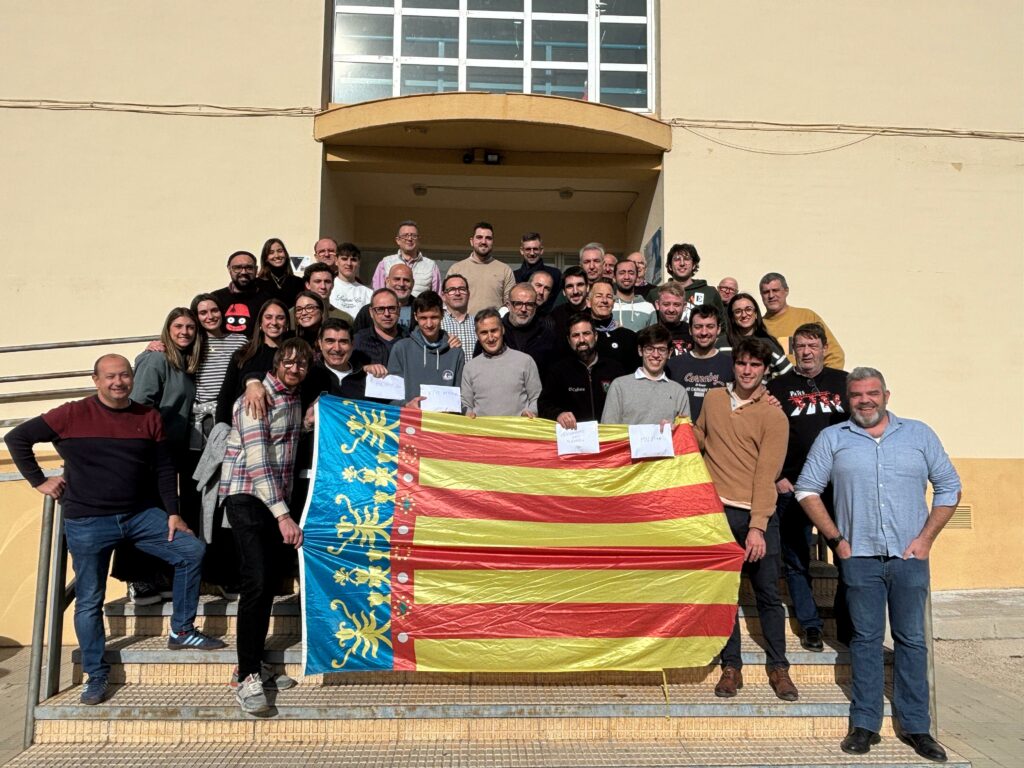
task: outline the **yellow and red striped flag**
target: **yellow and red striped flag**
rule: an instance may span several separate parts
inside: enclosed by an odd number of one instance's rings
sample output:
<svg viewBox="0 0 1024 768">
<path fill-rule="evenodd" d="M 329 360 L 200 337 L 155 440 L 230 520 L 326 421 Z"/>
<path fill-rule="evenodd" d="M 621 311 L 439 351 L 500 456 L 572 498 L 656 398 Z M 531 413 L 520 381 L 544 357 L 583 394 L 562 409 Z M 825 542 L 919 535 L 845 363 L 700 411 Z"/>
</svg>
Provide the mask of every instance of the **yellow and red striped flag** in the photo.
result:
<svg viewBox="0 0 1024 768">
<path fill-rule="evenodd" d="M 344 670 L 531 671 L 644 670 L 706 665 L 720 651 L 733 627 L 743 552 L 734 540 L 687 420 L 673 427 L 674 458 L 631 460 L 627 427 L 601 425 L 599 454 L 557 456 L 554 422 L 520 418 L 471 418 L 323 397 L 318 406 L 314 476 L 304 516 L 303 589 L 306 673 Z"/>
</svg>

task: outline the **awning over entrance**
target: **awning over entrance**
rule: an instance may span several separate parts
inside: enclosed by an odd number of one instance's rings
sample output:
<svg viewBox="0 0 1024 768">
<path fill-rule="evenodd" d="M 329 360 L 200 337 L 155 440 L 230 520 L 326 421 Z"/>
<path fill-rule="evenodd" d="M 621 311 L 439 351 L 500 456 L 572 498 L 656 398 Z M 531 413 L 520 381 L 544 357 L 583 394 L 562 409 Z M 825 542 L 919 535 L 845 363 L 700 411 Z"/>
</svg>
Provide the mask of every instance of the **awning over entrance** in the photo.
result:
<svg viewBox="0 0 1024 768">
<path fill-rule="evenodd" d="M 558 97 L 518 94 L 450 93 L 409 96 L 331 108 L 315 118 L 314 137 L 328 146 L 326 159 L 329 166 L 355 171 L 449 173 L 461 166 L 459 174 L 491 176 L 569 176 L 587 178 L 651 179 L 660 171 L 662 153 L 671 147 L 671 128 L 655 119 L 606 105 Z"/>
</svg>

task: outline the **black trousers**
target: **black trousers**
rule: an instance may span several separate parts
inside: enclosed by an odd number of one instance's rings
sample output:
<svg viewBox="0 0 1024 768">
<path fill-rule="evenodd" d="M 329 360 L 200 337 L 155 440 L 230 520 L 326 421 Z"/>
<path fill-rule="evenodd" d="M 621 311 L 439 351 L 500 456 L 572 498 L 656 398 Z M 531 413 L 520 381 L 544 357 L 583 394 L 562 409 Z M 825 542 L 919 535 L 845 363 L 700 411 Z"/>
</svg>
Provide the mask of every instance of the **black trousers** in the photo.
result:
<svg viewBox="0 0 1024 768">
<path fill-rule="evenodd" d="M 240 594 L 237 622 L 237 653 L 240 681 L 254 673 L 260 673 L 276 587 L 279 583 L 282 548 L 282 539 L 278 524 L 266 505 L 251 495 L 237 494 L 226 497 L 225 511 L 232 530 L 240 568 Z"/>
<path fill-rule="evenodd" d="M 767 656 L 767 667 L 788 669 L 789 664 L 785 654 L 785 613 L 779 596 L 778 587 L 781 566 L 779 522 L 777 516 L 772 515 L 765 532 L 766 554 L 760 561 L 743 563 L 743 572 L 748 575 L 753 588 Z M 721 664 L 739 669 L 743 666 L 741 654 L 739 616 L 738 612 L 732 633 L 721 653 Z M 726 506 L 725 512 L 735 539 L 741 546 L 745 546 L 750 520 L 749 510 Z"/>
</svg>

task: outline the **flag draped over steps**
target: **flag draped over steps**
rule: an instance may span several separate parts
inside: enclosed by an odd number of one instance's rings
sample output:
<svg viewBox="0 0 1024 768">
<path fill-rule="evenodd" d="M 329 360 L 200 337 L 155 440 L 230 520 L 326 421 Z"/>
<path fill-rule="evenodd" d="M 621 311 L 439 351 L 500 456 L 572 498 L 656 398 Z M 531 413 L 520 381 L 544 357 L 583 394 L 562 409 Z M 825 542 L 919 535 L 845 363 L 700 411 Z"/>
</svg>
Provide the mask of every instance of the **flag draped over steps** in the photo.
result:
<svg viewBox="0 0 1024 768">
<path fill-rule="evenodd" d="M 305 672 L 393 670 L 418 671 L 544 671 L 645 670 L 706 665 L 721 649 L 734 623 L 743 551 L 734 541 L 688 422 L 673 427 L 674 459 L 632 460 L 626 427 L 601 425 L 599 454 L 557 456 L 554 422 L 517 417 L 472 419 L 325 396 L 318 403 L 314 470 L 303 520 L 305 538 L 302 550 Z"/>
</svg>

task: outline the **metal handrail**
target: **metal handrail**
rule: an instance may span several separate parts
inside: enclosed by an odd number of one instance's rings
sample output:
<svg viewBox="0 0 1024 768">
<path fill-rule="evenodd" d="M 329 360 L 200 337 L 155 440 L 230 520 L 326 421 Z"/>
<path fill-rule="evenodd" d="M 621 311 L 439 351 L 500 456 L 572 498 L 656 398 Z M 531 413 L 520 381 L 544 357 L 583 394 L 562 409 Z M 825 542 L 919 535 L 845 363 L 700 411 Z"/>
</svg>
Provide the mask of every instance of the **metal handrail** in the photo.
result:
<svg viewBox="0 0 1024 768">
<path fill-rule="evenodd" d="M 34 735 L 35 709 L 39 702 L 44 631 L 48 597 L 50 592 L 48 583 L 52 545 L 55 502 L 52 497 L 46 496 L 43 505 L 35 601 L 26 708 L 26 717 L 23 744 L 26 749 L 32 744 Z"/>
<path fill-rule="evenodd" d="M 84 377 L 92 375 L 92 370 L 83 370 L 79 371 L 69 371 L 33 374 L 5 376 L 0 376 L 0 384 L 14 383 L 26 381 L 33 381 L 66 378 L 75 378 Z"/>
<path fill-rule="evenodd" d="M 0 404 L 5 404 L 21 402 L 28 402 L 44 400 L 63 399 L 83 397 L 95 392 L 95 387 L 80 387 L 74 388 L 47 390 L 41 390 L 16 393 L 0 394 Z"/>
<path fill-rule="evenodd" d="M 154 338 L 152 334 L 144 336 L 120 337 L 115 338 L 84 340 L 64 342 L 54 342 L 0 347 L 0 354 L 6 353 L 23 352 L 108 345 L 148 342 Z"/>
</svg>

